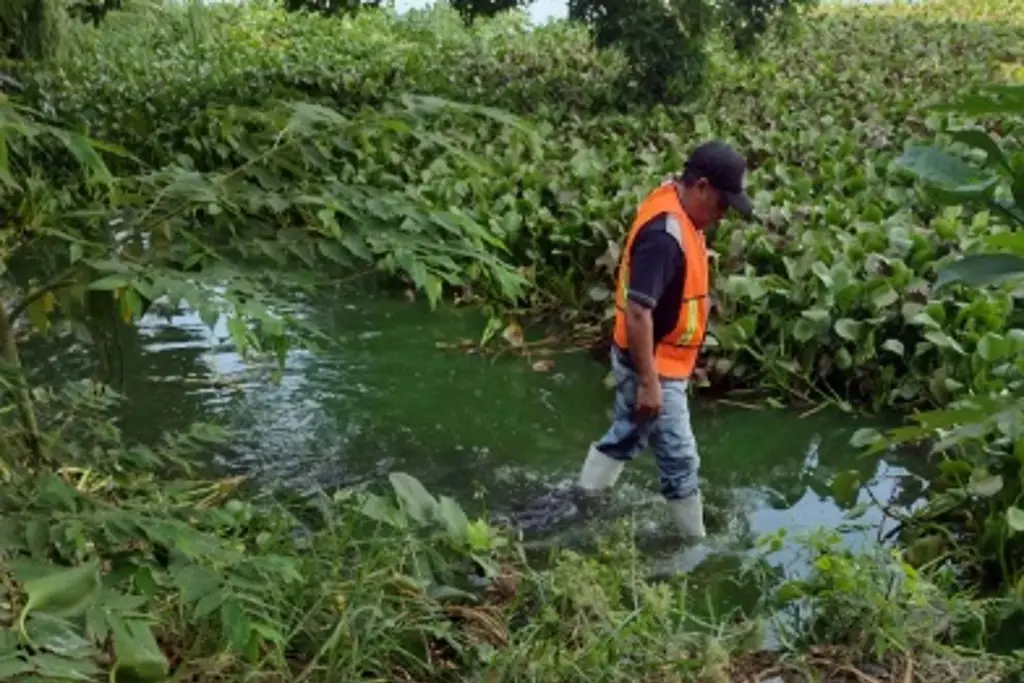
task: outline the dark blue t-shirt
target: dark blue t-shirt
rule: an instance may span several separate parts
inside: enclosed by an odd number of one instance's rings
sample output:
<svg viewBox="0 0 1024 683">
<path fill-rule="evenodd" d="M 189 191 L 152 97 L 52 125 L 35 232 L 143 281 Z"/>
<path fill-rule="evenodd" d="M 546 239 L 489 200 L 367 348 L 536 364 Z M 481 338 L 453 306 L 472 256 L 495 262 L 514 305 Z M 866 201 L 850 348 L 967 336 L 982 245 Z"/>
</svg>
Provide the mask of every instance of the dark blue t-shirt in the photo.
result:
<svg viewBox="0 0 1024 683">
<path fill-rule="evenodd" d="M 679 238 L 680 228 L 676 219 L 672 218 L 673 226 L 669 223 L 670 215 L 662 212 L 650 220 L 642 227 L 633 242 L 631 249 L 630 279 L 628 285 L 628 298 L 652 311 L 653 335 L 655 343 L 666 335 L 677 325 L 682 294 L 682 285 L 685 272 L 682 244 Z"/>
</svg>

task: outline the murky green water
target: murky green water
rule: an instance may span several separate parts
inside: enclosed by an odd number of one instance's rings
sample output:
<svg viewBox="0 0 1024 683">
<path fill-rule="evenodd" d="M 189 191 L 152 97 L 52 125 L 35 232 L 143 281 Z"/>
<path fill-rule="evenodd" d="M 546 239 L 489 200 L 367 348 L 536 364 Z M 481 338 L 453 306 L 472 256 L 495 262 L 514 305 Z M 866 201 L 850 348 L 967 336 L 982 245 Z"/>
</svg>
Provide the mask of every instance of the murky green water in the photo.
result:
<svg viewBox="0 0 1024 683">
<path fill-rule="evenodd" d="M 654 460 L 648 454 L 628 466 L 613 496 L 594 514 L 579 516 L 567 494 L 590 443 L 606 427 L 612 394 L 601 384 L 608 368 L 586 353 L 557 355 L 551 372 L 533 372 L 529 359 L 506 357 L 494 360 L 438 348 L 438 344 L 478 336 L 483 320 L 471 311 L 431 312 L 419 304 L 353 294 L 319 302 L 307 314 L 334 337 L 336 348 L 321 356 L 295 352 L 279 384 L 246 370 L 235 353 L 192 316 L 151 317 L 122 339 L 122 389 L 128 398 L 122 424 L 129 437 L 147 439 L 197 420 L 217 421 L 237 430 L 237 440 L 213 464 L 226 471 L 252 474 L 262 487 L 282 486 L 309 492 L 368 482 L 386 484 L 387 473 L 401 469 L 421 479 L 432 491 L 452 495 L 469 507 L 513 516 L 530 544 L 586 544 L 603 526 L 623 517 L 633 518 L 640 546 L 661 566 L 720 574 L 748 554 L 758 536 L 783 528 L 791 532 L 843 525 L 852 501 L 838 502 L 828 484 L 837 471 L 858 469 L 864 481 L 856 501 L 871 504 L 858 521 L 869 529 L 847 534 L 851 544 L 871 541 L 891 523 L 872 500 L 903 507 L 916 501 L 924 485 L 924 466 L 913 461 L 862 459 L 847 442 L 863 423 L 827 410 L 804 417 L 785 411 L 726 408 L 695 400 L 692 417 L 701 452 L 710 539 L 699 547 L 682 550 L 676 544 L 659 498 Z M 73 355 L 64 354 L 54 367 L 73 363 Z M 793 560 L 786 549 L 776 557 L 780 564 Z"/>
</svg>

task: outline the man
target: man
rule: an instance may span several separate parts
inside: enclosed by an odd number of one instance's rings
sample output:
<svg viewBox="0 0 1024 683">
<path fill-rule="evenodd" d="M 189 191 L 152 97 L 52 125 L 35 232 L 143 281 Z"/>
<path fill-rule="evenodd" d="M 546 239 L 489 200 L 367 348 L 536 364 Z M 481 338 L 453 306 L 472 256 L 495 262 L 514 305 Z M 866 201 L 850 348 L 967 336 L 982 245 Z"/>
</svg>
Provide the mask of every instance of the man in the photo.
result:
<svg viewBox="0 0 1024 683">
<path fill-rule="evenodd" d="M 687 388 L 708 328 L 709 265 L 704 232 L 716 226 L 730 207 L 749 219 L 753 207 L 742 186 L 747 164 L 731 146 L 714 140 L 696 148 L 687 161 L 681 176 L 664 183 L 645 198 L 638 209 L 621 256 L 616 293 L 616 314 L 611 361 L 616 382 L 613 424 L 603 437 L 591 446 L 578 481 L 584 491 L 596 491 L 613 486 L 626 463 L 651 445 L 660 475 L 661 491 L 683 538 L 697 540 L 706 537 L 698 476 L 699 458 L 688 410 Z"/>
</svg>

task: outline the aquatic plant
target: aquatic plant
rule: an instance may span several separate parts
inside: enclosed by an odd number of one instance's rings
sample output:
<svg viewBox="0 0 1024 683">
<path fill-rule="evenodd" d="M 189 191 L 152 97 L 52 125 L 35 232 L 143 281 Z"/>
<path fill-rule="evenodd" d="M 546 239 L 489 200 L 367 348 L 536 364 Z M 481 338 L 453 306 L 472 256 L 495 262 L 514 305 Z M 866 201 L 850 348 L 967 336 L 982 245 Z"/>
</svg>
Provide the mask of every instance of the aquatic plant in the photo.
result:
<svg viewBox="0 0 1024 683">
<path fill-rule="evenodd" d="M 225 437 L 201 425 L 154 446 L 126 443 L 108 416 L 114 396 L 94 383 L 41 387 L 16 355 L 21 338 L 71 328 L 101 345 L 109 325 L 132 324 L 160 297 L 187 301 L 211 321 L 223 314 L 238 347 L 280 355 L 288 342 L 315 343 L 318 331 L 274 309 L 276 289 L 378 271 L 412 285 L 434 304 L 451 295 L 491 306 L 494 337 L 509 322 L 556 312 L 580 340 L 602 333 L 615 247 L 639 193 L 678 165 L 691 138 L 721 135 L 749 150 L 763 225 L 726 227 L 716 238 L 719 312 L 707 371 L 716 384 L 779 390 L 802 399 L 922 404 L 1011 389 L 1016 377 L 994 364 L 1021 356 L 1011 293 L 952 287 L 930 296 L 927 279 L 985 237 L 1010 234 L 1006 215 L 945 209 L 890 169 L 908 135 L 931 137 L 947 120 L 924 113 L 925 102 L 995 77 L 990 62 L 1014 58 L 1022 43 L 1016 3 L 943 1 L 921 6 L 821 10 L 798 37 L 773 38 L 752 63 L 714 57 L 715 88 L 689 107 L 623 108 L 621 53 L 591 50 L 584 30 L 567 24 L 527 32 L 510 16 L 465 29 L 454 14 L 438 10 L 401 19 L 381 12 L 338 21 L 253 7 L 127 10 L 75 31 L 85 48 L 75 60 L 21 66 L 25 100 L 1 102 L 0 189 L 5 394 L 15 399 L 2 410 L 0 677 L 15 680 L 159 680 L 169 672 L 194 681 L 258 676 L 284 680 L 719 681 L 787 670 L 914 680 L 993 680 L 1014 662 L 950 648 L 980 631 L 991 605 L 958 592 L 941 569 L 900 553 L 861 557 L 814 538 L 810 577 L 767 577 L 764 591 L 800 613 L 781 652 L 760 652 L 759 613 L 709 623 L 698 617 L 684 579 L 650 583 L 627 529 L 591 558 L 559 550 L 546 571 L 531 571 L 513 539 L 401 473 L 391 473 L 391 491 L 346 491 L 306 506 L 263 499 L 232 481 L 202 481 L 188 466 Z M 1016 489 L 995 486 L 995 470 L 975 480 L 977 498 L 1007 497 L 989 518 L 1016 525 Z M 1008 136 L 1020 122 L 1008 118 L 999 124 Z M 498 105 L 524 120 L 478 105 Z"/>
<path fill-rule="evenodd" d="M 379 11 L 336 22 L 267 9 L 219 7 L 204 13 L 198 29 L 167 8 L 155 17 L 122 12 L 80 36 L 93 58 L 60 63 L 25 76 L 34 103 L 73 125 L 87 125 L 95 137 L 120 143 L 150 163 L 169 163 L 185 154 L 194 169 L 213 172 L 235 162 L 239 121 L 226 104 L 255 105 L 268 96 L 325 102 L 362 124 L 400 104 L 403 93 L 417 92 L 503 108 L 524 118 L 466 117 L 452 108 L 423 120 L 422 135 L 408 136 L 377 128 L 352 140 L 330 168 L 342 178 L 401 193 L 436 206 L 457 207 L 503 247 L 474 236 L 467 239 L 520 274 L 527 287 L 510 289 L 488 269 L 469 266 L 442 282 L 445 298 L 489 307 L 495 319 L 482 338 L 497 341 L 505 326 L 553 321 L 567 344 L 606 343 L 610 282 L 619 243 L 637 201 L 649 186 L 677 169 L 695 140 L 721 136 L 747 151 L 753 169 L 749 181 L 763 219 L 755 224 L 727 223 L 715 237 L 716 312 L 700 384 L 713 389 L 756 389 L 792 401 L 833 401 L 848 409 L 935 405 L 1003 382 L 998 376 L 977 372 L 994 338 L 1011 353 L 1021 351 L 1009 297 L 1004 291 L 948 289 L 929 299 L 928 282 L 958 252 L 1009 227 L 1003 214 L 942 206 L 893 168 L 905 145 L 929 140 L 955 116 L 927 109 L 931 102 L 1011 77 L 1023 31 L 1014 2 L 947 2 L 820 8 L 795 30 L 769 35 L 751 60 L 738 60 L 724 47 L 714 53 L 707 94 L 684 106 L 621 109 L 631 99 L 618 86 L 626 61 L 615 49 L 594 50 L 584 28 L 563 22 L 528 30 L 512 15 L 464 27 L 455 14 L 442 8 L 401 17 Z M 476 157 L 439 156 L 430 136 L 442 131 Z M 1019 122 L 1003 116 L 1001 136 L 1014 135 Z"/>
<path fill-rule="evenodd" d="M 1008 303 L 1007 329 L 989 331 L 976 339 L 975 390 L 947 407 L 913 414 L 911 423 L 882 435 L 868 430 L 856 440 L 873 451 L 913 441 L 927 441 L 931 455 L 940 459 L 940 475 L 933 484 L 929 504 L 904 521 L 904 534 L 916 563 L 937 563 L 952 555 L 987 587 L 1009 587 L 1018 592 L 1024 569 L 1024 550 L 1019 535 L 1024 529 L 1024 512 L 1021 508 L 1020 460 L 1024 443 L 1024 358 L 1014 344 L 1023 337 L 1016 306 L 1024 271 L 1024 147 L 984 126 L 955 129 L 951 135 L 958 147 L 922 146 L 908 148 L 896 163 L 925 181 L 938 201 L 965 205 L 976 211 L 989 211 L 1004 217 L 1008 229 L 977 240 L 937 272 L 934 291 L 987 289 L 1003 295 Z M 996 85 L 939 105 L 945 110 L 981 117 L 1024 115 L 1024 85 Z M 956 154 L 967 148 L 975 154 Z"/>
</svg>

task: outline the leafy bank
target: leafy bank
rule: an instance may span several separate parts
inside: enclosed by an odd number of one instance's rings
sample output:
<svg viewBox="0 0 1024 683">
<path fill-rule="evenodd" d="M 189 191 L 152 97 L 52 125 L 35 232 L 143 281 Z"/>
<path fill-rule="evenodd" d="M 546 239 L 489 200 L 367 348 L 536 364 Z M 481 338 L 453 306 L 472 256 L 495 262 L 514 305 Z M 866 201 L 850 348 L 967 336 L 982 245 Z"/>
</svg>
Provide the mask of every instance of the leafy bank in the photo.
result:
<svg viewBox="0 0 1024 683">
<path fill-rule="evenodd" d="M 891 167 L 908 140 L 942 138 L 959 115 L 931 113 L 925 106 L 1015 75 L 1024 50 L 1021 4 L 947 0 L 921 5 L 818 9 L 795 36 L 771 36 L 754 62 L 738 62 L 722 47 L 706 94 L 696 103 L 640 109 L 613 89 L 622 55 L 592 51 L 581 29 L 560 24 L 528 31 L 508 16 L 466 30 L 453 13 L 437 10 L 404 18 L 373 12 L 342 20 L 292 16 L 263 6 L 131 10 L 75 32 L 76 59 L 17 67 L 31 111 L 3 104 L 3 185 L 5 285 L 17 302 L 4 313 L 3 340 L 69 326 L 103 345 L 96 312 L 131 324 L 155 298 L 183 299 L 208 316 L 229 315 L 234 339 L 244 349 L 284 353 L 290 341 L 316 341 L 316 332 L 272 311 L 268 291 L 281 284 L 317 286 L 312 273 L 382 272 L 408 282 L 436 303 L 446 294 L 490 307 L 492 337 L 512 320 L 556 315 L 579 343 L 603 334 L 614 249 L 636 201 L 652 182 L 677 169 L 694 137 L 724 136 L 748 151 L 757 166 L 750 179 L 767 220 L 760 226 L 726 226 L 716 238 L 719 317 L 706 370 L 710 384 L 776 391 L 801 400 L 917 406 L 1016 389 L 1024 340 L 1010 289 L 929 290 L 938 266 L 1013 227 L 1004 215 L 943 207 Z M 94 386 L 34 387 L 16 375 L 4 380 L 22 418 L 5 435 L 2 550 L 5 560 L 0 675 L 16 680 L 156 680 L 168 673 L 201 680 L 259 675 L 286 680 L 754 680 L 762 673 L 935 680 L 997 680 L 1014 662 L 962 649 L 983 642 L 986 623 L 1006 602 L 975 600 L 939 562 L 917 570 L 899 553 L 851 556 L 825 538 L 811 542 L 812 576 L 765 588 L 772 602 L 811 609 L 810 618 L 792 621 L 783 652 L 760 653 L 757 615 L 729 625 L 699 624 L 683 581 L 649 584 L 627 538 L 594 559 L 561 552 L 548 571 L 531 571 L 507 536 L 399 474 L 391 496 L 346 492 L 304 511 L 247 503 L 230 482 L 196 482 L 181 461 L 221 438 L 202 427 L 153 447 L 125 444 L 106 418 L 109 396 Z M 986 124 L 1003 141 L 1019 134 L 1019 117 Z M 17 343 L 5 343 L 5 360 L 15 364 Z"/>
</svg>

